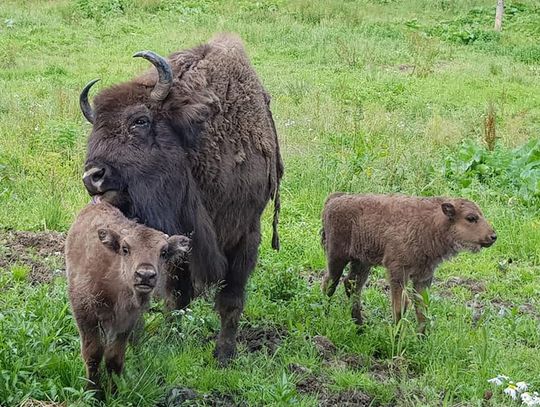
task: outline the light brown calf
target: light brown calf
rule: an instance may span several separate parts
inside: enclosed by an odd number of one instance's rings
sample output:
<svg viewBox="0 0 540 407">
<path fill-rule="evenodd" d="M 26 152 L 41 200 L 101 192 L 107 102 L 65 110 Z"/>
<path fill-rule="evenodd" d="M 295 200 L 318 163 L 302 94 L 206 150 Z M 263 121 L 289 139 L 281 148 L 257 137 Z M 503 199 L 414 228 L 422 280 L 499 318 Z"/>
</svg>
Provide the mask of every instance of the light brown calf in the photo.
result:
<svg viewBox="0 0 540 407">
<path fill-rule="evenodd" d="M 323 212 L 322 242 L 326 252 L 328 269 L 322 285 L 323 291 L 330 297 L 334 292 L 345 267 L 350 262 L 350 273 L 344 282 L 347 295 L 353 296 L 352 317 L 359 326 L 363 322 L 361 308 L 360 295 L 372 266 L 383 265 L 388 271 L 395 322 L 399 321 L 409 299 L 403 295 L 407 280 L 412 279 L 415 293 L 415 303 L 419 332 L 424 332 L 426 323 L 422 295 L 432 282 L 434 271 L 438 264 L 464 250 L 475 252 L 494 243 L 497 237 L 493 229 L 487 222 L 478 206 L 467 199 L 454 199 L 439 197 L 425 198 L 396 195 L 351 195 L 336 193 L 328 197 Z"/>
<path fill-rule="evenodd" d="M 119 210 L 105 202 L 88 206 L 81 211 L 68 233 L 65 250 L 70 302 L 81 338 L 81 352 L 86 365 L 88 384 L 88 388 L 96 390 L 100 393 L 99 366 L 104 355 L 107 372 L 119 374 L 123 368 L 125 351 L 128 338 L 137 322 L 149 305 L 151 294 L 161 281 L 165 262 L 173 256 L 185 256 L 189 251 L 190 239 L 184 236 L 168 236 L 163 233 L 136 223 L 125 218 Z"/>
</svg>

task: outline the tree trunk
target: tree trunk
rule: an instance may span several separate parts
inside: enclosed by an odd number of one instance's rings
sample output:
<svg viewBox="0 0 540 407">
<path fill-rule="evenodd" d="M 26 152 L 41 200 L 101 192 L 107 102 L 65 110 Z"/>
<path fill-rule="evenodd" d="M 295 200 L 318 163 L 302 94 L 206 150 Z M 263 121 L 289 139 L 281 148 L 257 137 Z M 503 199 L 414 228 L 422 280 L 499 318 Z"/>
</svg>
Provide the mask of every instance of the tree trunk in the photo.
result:
<svg viewBox="0 0 540 407">
<path fill-rule="evenodd" d="M 495 31 L 500 32 L 502 28 L 502 20 L 504 12 L 504 0 L 497 0 L 496 14 L 495 21 L 495 28 L 494 26 Z"/>
</svg>

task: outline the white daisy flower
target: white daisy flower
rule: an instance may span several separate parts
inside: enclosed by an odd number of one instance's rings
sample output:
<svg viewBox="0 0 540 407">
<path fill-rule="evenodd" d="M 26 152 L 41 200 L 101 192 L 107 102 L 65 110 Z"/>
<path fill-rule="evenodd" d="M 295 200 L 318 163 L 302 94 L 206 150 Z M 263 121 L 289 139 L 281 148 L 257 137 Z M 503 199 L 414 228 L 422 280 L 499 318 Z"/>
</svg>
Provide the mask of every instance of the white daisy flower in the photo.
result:
<svg viewBox="0 0 540 407">
<path fill-rule="evenodd" d="M 523 404 L 524 404 L 528 407 L 540 406 L 540 397 L 537 392 L 535 392 L 531 395 L 529 392 L 525 392 L 521 394 L 521 399 Z"/>
<path fill-rule="evenodd" d="M 523 392 L 527 390 L 528 388 L 528 384 L 524 382 L 520 381 L 522 382 L 517 382 L 516 385 L 519 391 L 519 392 Z"/>
<path fill-rule="evenodd" d="M 509 383 L 507 388 L 504 389 L 504 393 L 511 397 L 513 400 L 517 400 L 518 394 L 518 389 L 516 385 L 512 383 Z"/>
<path fill-rule="evenodd" d="M 498 386 L 502 385 L 504 382 L 505 381 L 509 379 L 507 376 L 501 375 L 499 375 L 496 377 L 488 380 L 489 383 L 494 384 Z"/>
</svg>

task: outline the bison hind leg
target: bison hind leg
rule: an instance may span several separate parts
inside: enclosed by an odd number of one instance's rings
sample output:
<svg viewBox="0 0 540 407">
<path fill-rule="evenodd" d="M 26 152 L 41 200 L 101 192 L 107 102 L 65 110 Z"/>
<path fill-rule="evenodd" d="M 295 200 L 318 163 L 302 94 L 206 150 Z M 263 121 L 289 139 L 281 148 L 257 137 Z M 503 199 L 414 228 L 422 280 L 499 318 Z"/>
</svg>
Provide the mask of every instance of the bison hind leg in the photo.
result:
<svg viewBox="0 0 540 407">
<path fill-rule="evenodd" d="M 358 326 L 363 324 L 361 300 L 361 292 L 368 278 L 370 270 L 370 266 L 356 260 L 351 261 L 351 270 L 344 282 L 345 290 L 348 297 L 352 298 L 352 309 L 351 314 L 353 319 Z"/>
<path fill-rule="evenodd" d="M 234 248 L 227 251 L 226 255 L 228 262 L 228 267 L 224 283 L 216 295 L 216 308 L 220 316 L 221 322 L 221 329 L 217 339 L 214 355 L 222 366 L 226 366 L 229 362 L 236 354 L 236 339 L 239 320 L 243 310 L 245 295 L 245 287 L 250 274 L 255 267 L 258 254 L 258 248 L 260 241 L 260 225 L 258 220 L 257 225 L 242 237 Z"/>
</svg>

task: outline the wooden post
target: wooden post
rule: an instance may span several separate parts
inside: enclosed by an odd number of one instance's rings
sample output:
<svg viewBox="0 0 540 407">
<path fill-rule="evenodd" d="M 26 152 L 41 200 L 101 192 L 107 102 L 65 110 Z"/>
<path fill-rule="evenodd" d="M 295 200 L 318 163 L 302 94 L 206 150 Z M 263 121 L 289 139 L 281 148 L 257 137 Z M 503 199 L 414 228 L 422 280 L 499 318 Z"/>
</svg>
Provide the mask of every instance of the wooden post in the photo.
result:
<svg viewBox="0 0 540 407">
<path fill-rule="evenodd" d="M 504 12 L 504 0 L 497 0 L 496 14 L 495 21 L 495 28 L 494 26 L 495 31 L 500 32 L 502 28 L 502 20 Z"/>
</svg>

